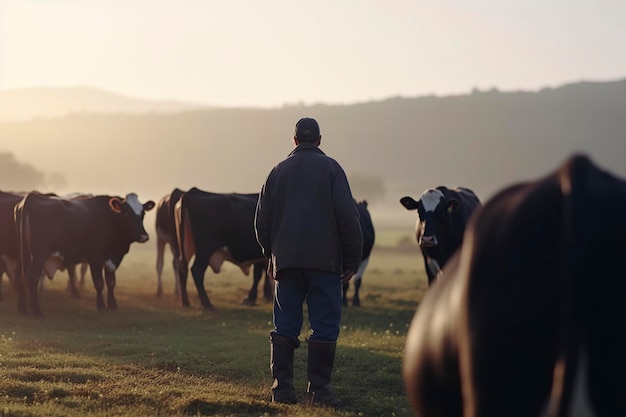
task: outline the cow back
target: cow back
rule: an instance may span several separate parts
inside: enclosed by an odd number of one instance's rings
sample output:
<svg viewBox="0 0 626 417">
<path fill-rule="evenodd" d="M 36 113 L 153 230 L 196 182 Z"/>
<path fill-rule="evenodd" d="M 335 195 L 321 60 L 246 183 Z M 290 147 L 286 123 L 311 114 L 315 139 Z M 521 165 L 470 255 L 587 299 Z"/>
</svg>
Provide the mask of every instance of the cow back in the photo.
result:
<svg viewBox="0 0 626 417">
<path fill-rule="evenodd" d="M 28 193 L 16 208 L 16 214 L 19 208 L 23 236 L 32 254 L 45 257 L 54 252 L 61 252 L 67 263 L 74 264 L 97 255 L 103 263 L 109 255 L 121 259 L 128 250 L 133 238 L 132 230 L 129 230 L 126 214 L 114 211 L 110 205 L 111 199 L 122 201 L 121 197 L 103 195 L 71 200 Z"/>
<path fill-rule="evenodd" d="M 189 230 L 193 238 L 196 253 L 203 252 L 209 255 L 218 249 L 227 247 L 235 260 L 241 262 L 248 260 L 262 258 L 261 250 L 256 240 L 254 229 L 254 217 L 258 194 L 218 193 L 212 193 L 193 188 L 184 194 L 181 200 L 181 209 L 189 224 Z"/>
</svg>

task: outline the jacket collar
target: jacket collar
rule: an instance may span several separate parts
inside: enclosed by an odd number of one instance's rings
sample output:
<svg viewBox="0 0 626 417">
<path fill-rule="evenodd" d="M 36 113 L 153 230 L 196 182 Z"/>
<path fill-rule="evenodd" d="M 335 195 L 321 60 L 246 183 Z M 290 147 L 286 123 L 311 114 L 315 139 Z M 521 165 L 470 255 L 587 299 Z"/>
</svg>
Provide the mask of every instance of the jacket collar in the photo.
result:
<svg viewBox="0 0 626 417">
<path fill-rule="evenodd" d="M 315 151 L 323 155 L 325 155 L 323 151 L 317 146 L 313 144 L 307 143 L 302 143 L 298 145 L 293 150 L 288 156 L 294 155 L 295 153 L 303 151 L 310 150 Z"/>
</svg>

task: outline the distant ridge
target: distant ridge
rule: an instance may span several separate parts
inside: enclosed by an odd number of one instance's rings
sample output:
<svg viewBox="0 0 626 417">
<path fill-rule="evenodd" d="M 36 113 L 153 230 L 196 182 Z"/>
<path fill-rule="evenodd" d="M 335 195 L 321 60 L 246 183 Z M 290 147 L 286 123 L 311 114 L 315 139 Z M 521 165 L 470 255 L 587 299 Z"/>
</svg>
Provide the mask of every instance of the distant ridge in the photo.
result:
<svg viewBox="0 0 626 417">
<path fill-rule="evenodd" d="M 15 121 L 24 121 L 39 118 L 49 118 L 60 117 L 74 113 L 173 113 L 183 111 L 211 108 L 208 106 L 194 103 L 166 100 L 156 100 L 140 99 L 90 87 L 63 87 L 59 88 L 47 87 L 6 90 L 0 90 L 0 122 Z"/>
<path fill-rule="evenodd" d="M 382 184 L 385 195 L 372 208 L 387 206 L 393 216 L 409 216 L 411 227 L 416 219 L 397 202 L 404 195 L 419 196 L 425 189 L 441 185 L 470 187 L 484 200 L 506 185 L 547 174 L 574 152 L 588 154 L 596 163 L 620 176 L 626 177 L 626 80 L 613 81 L 586 81 L 531 91 L 476 90 L 464 95 L 450 96 L 392 97 L 383 100 L 349 104 L 286 105 L 279 108 L 236 108 L 212 107 L 196 108 L 192 111 L 161 112 L 154 106 L 141 107 L 133 113 L 109 106 L 107 111 L 74 112 L 68 116 L 43 118 L 22 122 L 0 122 L 0 149 L 46 173 L 57 172 L 67 179 L 67 189 L 48 191 L 125 193 L 132 190 L 156 199 L 175 188 L 187 189 L 193 186 L 216 192 L 257 192 L 271 168 L 292 150 L 293 123 L 303 116 L 315 117 L 321 124 L 323 150 L 340 162 L 348 174 Z"/>
<path fill-rule="evenodd" d="M 122 113 L 135 114 L 160 113 L 164 114 L 198 110 L 255 110 L 255 107 L 224 107 L 173 100 L 156 100 L 136 98 L 131 96 L 86 86 L 74 87 L 39 87 L 5 90 L 0 90 L 0 122 L 25 121 L 40 118 L 50 118 L 61 117 L 73 114 L 118 114 Z M 442 95 L 404 96 L 395 96 L 382 99 L 338 105 L 322 103 L 307 105 L 295 105 L 285 104 L 282 108 L 318 108 L 322 107 L 337 108 L 354 108 L 393 104 L 400 102 L 416 104 L 425 102 L 471 100 L 481 97 L 487 97 L 546 94 L 555 93 L 559 94 L 616 93 L 616 88 L 621 95 L 626 87 L 626 78 L 617 80 L 599 81 L 584 80 L 556 86 L 548 86 L 532 90 L 522 90 L 476 89 L 466 93 Z M 258 106 L 257 110 L 269 110 Z"/>
</svg>

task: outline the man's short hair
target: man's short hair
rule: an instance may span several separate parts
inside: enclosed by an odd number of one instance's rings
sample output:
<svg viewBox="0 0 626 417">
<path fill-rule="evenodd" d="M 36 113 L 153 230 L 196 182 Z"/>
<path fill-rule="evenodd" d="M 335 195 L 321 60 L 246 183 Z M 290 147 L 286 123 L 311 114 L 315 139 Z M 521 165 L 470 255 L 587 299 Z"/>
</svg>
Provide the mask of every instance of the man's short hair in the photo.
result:
<svg viewBox="0 0 626 417">
<path fill-rule="evenodd" d="M 312 118 L 305 117 L 300 119 L 295 125 L 294 136 L 300 142 L 315 143 L 320 137 L 320 129 L 318 124 L 316 120 Z"/>
</svg>

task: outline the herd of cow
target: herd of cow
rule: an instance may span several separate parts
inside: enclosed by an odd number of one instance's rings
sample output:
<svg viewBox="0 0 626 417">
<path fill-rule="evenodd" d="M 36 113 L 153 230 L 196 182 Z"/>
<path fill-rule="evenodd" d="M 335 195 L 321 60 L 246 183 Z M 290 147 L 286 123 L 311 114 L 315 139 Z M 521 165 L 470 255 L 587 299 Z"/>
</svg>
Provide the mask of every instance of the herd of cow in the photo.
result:
<svg viewBox="0 0 626 417">
<path fill-rule="evenodd" d="M 74 296 L 79 295 L 76 283 L 76 266 L 80 264 L 83 273 L 88 264 L 97 295 L 96 304 L 98 309 L 115 309 L 117 305 L 114 293 L 116 271 L 133 242 L 145 242 L 149 239 L 143 224 L 145 212 L 155 208 L 155 202 L 140 203 L 136 194 L 129 194 L 124 198 L 113 196 L 95 196 L 88 194 L 58 196 L 53 194 L 0 192 L 0 279 L 5 272 L 17 291 L 19 312 L 40 315 L 39 294 L 44 275 L 51 279 L 57 270 L 67 270 L 69 275 L 68 287 Z M 272 300 L 272 285 L 266 274 L 267 263 L 256 240 L 253 224 L 258 194 L 212 193 L 193 188 L 185 192 L 176 188 L 162 198 L 157 205 L 156 225 L 157 241 L 157 296 L 163 293 L 162 281 L 163 261 L 165 246 L 169 245 L 172 252 L 176 295 L 180 297 L 183 306 L 190 306 L 186 286 L 187 276 L 190 269 L 202 307 L 209 309 L 213 307 L 204 286 L 204 273 L 209 266 L 214 273 L 219 273 L 225 260 L 239 266 L 246 275 L 253 269 L 253 284 L 244 303 L 252 305 L 256 302 L 258 285 L 265 273 L 264 298 Z M 364 239 L 363 261 L 355 277 L 353 305 L 360 306 L 359 289 L 363 273 L 374 243 L 374 227 L 365 201 L 355 203 L 359 211 Z M 348 305 L 347 284 L 344 288 L 344 305 Z M 103 292 L 106 283 L 107 299 L 105 304 Z"/>
<path fill-rule="evenodd" d="M 256 239 L 254 228 L 254 217 L 259 194 L 222 194 L 206 192 L 196 188 L 184 192 L 176 188 L 158 202 L 156 221 L 157 239 L 157 277 L 158 281 L 157 294 L 163 294 L 162 277 L 164 251 L 167 244 L 172 251 L 173 265 L 176 276 L 175 293 L 180 296 L 183 306 L 189 306 L 189 300 L 186 288 L 187 276 L 190 269 L 200 302 L 204 308 L 213 308 L 204 286 L 204 274 L 209 266 L 214 273 L 219 273 L 225 260 L 239 266 L 246 276 L 253 269 L 253 281 L 252 286 L 244 303 L 252 305 L 256 302 L 258 285 L 265 274 L 263 293 L 266 300 L 272 300 L 272 285 L 266 273 L 267 262 Z M 365 200 L 357 203 L 364 240 L 361 266 L 354 278 L 354 293 L 352 301 L 355 306 L 360 306 L 359 289 L 363 273 L 368 261 L 375 239 L 374 226 Z M 347 294 L 347 284 L 344 288 L 344 305 L 348 305 Z M 189 269 L 189 263 L 193 256 L 193 265 Z"/>
<path fill-rule="evenodd" d="M 573 155 L 544 179 L 508 186 L 482 205 L 471 189 L 439 187 L 425 191 L 417 201 L 407 195 L 399 201 L 408 210 L 418 210 L 416 232 L 430 286 L 418 308 L 409 329 L 403 367 L 407 392 L 416 413 L 422 417 L 578 416 L 587 417 L 626 416 L 626 339 L 622 336 L 626 323 L 626 182 L 595 165 L 587 156 Z M 0 192 L 0 277 L 6 271 L 18 292 L 18 311 L 39 315 L 38 284 L 44 273 L 50 278 L 59 268 L 69 271 L 69 288 L 76 292 L 75 269 L 78 264 L 88 263 L 97 295 L 96 308 L 115 308 L 115 272 L 132 243 L 149 240 L 143 225 L 144 214 L 156 206 L 152 200 L 142 204 L 135 193 L 125 197 L 76 195 L 64 197 L 35 193 L 17 194 Z M 258 194 L 216 194 L 193 188 L 187 191 L 173 190 L 156 204 L 158 296 L 163 293 L 162 280 L 164 246 L 170 245 L 176 277 L 175 291 L 184 306 L 190 305 L 185 283 L 190 269 L 202 307 L 213 308 L 202 282 L 207 268 L 218 274 L 225 260 L 238 265 L 246 275 L 253 269 L 253 283 L 245 303 L 254 304 L 266 263 L 255 237 L 253 222 Z M 364 240 L 363 261 L 354 281 L 353 305 L 360 306 L 359 287 L 376 236 L 366 202 L 358 203 Z M 265 275 L 264 296 L 271 300 L 272 286 Z M 108 291 L 106 304 L 102 294 L 105 283 Z M 347 286 L 344 290 L 344 305 L 348 305 Z"/>
<path fill-rule="evenodd" d="M 18 294 L 18 312 L 41 315 L 39 300 L 39 287 L 44 274 L 49 278 L 53 277 L 57 270 L 67 270 L 69 275 L 69 286 L 74 296 L 78 293 L 75 276 L 76 265 L 88 263 L 96 293 L 96 303 L 98 310 L 107 307 L 114 310 L 117 306 L 114 291 L 116 280 L 115 272 L 133 242 L 146 242 L 149 236 L 143 225 L 144 214 L 155 206 L 155 202 L 140 203 L 137 195 L 132 193 L 123 198 L 115 196 L 79 194 L 61 197 L 51 194 L 42 194 L 37 192 L 19 193 L 0 192 L 0 274 L 6 272 Z M 107 303 L 105 304 L 103 293 L 105 283 L 107 288 Z"/>
</svg>

